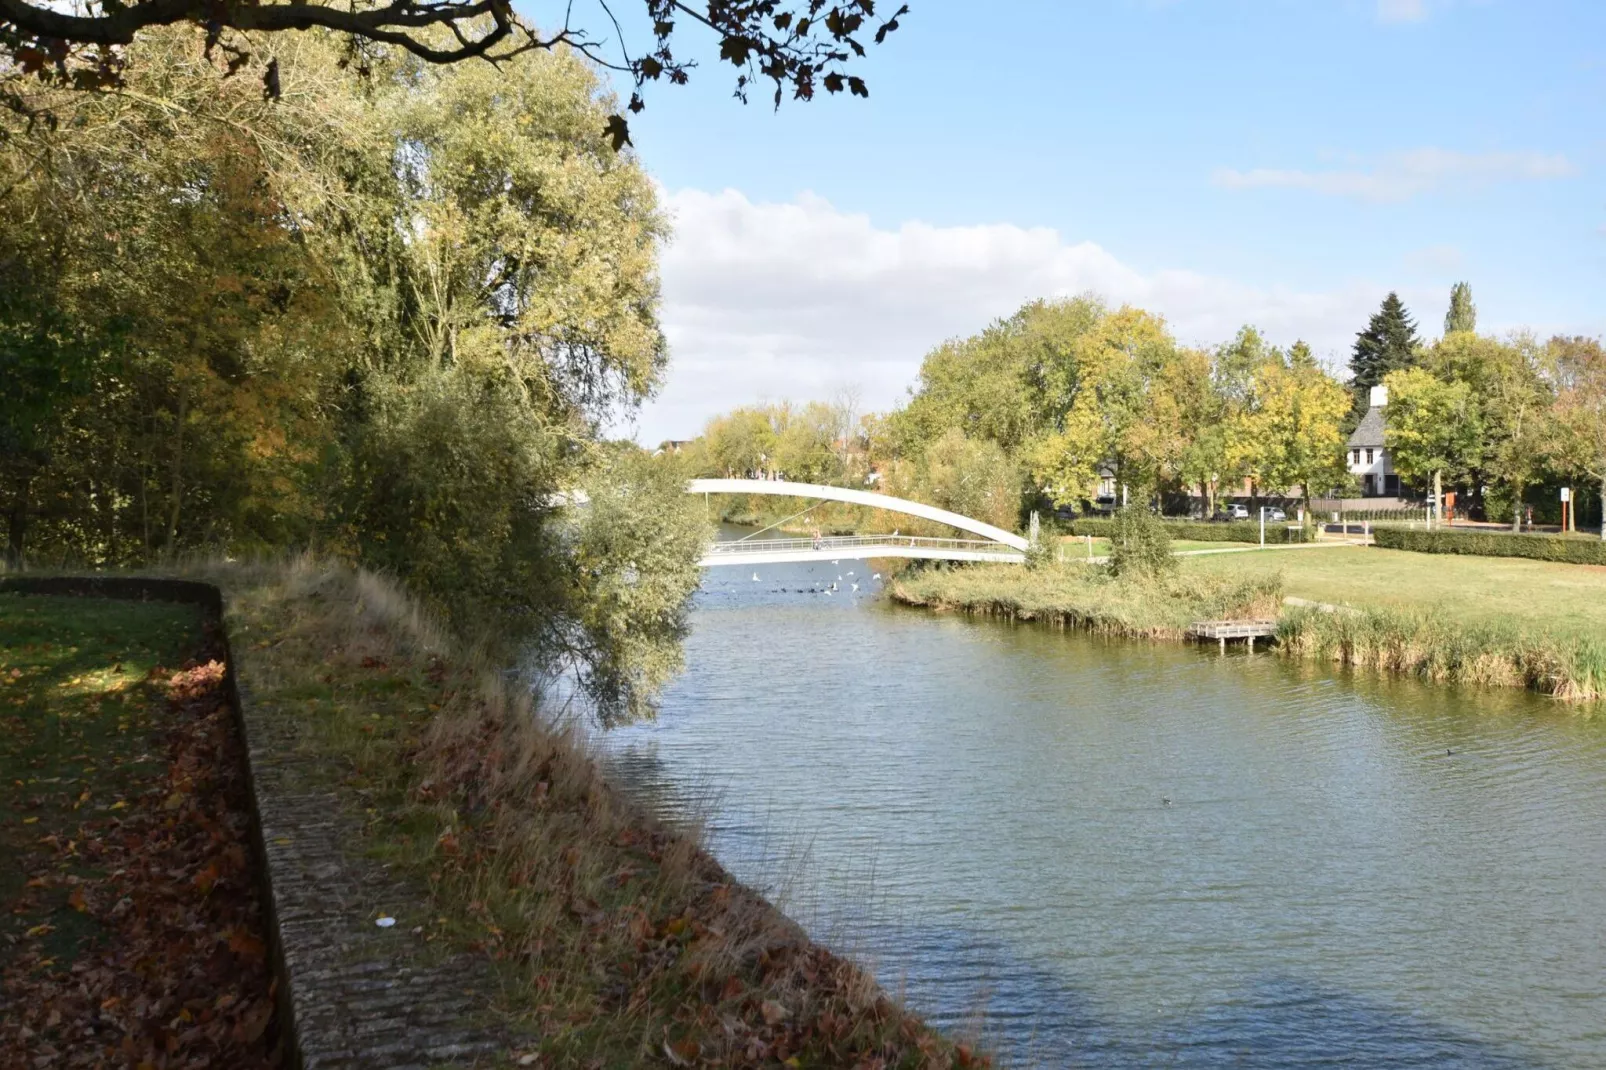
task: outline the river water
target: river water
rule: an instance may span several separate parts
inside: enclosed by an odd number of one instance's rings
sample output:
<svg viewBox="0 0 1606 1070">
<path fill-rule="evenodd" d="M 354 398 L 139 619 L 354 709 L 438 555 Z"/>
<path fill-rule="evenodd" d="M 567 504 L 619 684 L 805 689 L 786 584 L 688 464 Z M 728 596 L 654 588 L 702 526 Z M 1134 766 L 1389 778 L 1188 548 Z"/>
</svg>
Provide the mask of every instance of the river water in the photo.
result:
<svg viewBox="0 0 1606 1070">
<path fill-rule="evenodd" d="M 665 816 L 705 821 L 711 850 L 740 878 L 766 891 L 819 938 L 869 964 L 888 987 L 950 1032 L 976 1034 L 1013 1064 L 1052 1066 L 1237 1066 L 1606 1067 L 1606 716 L 1587 720 L 1544 699 L 1343 676 L 1275 658 L 1117 641 L 901 609 L 875 597 L 867 562 L 837 565 L 711 569 L 696 602 L 685 674 L 667 690 L 658 721 L 609 733 L 602 746 L 613 776 Z"/>
</svg>

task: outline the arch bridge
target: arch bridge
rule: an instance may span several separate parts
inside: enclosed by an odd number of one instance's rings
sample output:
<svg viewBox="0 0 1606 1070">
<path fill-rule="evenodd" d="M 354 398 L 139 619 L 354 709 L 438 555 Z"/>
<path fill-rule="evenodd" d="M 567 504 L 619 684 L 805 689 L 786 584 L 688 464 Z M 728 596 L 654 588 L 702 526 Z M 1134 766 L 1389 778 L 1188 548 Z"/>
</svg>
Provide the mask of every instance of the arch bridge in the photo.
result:
<svg viewBox="0 0 1606 1070">
<path fill-rule="evenodd" d="M 713 543 L 699 564 L 706 567 L 897 557 L 976 562 L 1023 563 L 1029 542 L 1019 535 L 954 512 L 882 494 L 832 486 L 773 480 L 733 479 L 695 479 L 688 482 L 688 492 L 702 494 L 750 494 L 791 497 L 841 502 L 907 515 L 949 526 L 979 538 L 932 538 L 899 534 L 760 539 L 755 538 Z"/>
</svg>

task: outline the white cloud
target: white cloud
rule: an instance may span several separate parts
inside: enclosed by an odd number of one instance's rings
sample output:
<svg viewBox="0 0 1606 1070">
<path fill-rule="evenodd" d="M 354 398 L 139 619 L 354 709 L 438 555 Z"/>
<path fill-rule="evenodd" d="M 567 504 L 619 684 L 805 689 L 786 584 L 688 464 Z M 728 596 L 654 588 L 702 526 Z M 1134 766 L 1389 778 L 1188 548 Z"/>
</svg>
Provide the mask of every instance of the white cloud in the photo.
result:
<svg viewBox="0 0 1606 1070">
<path fill-rule="evenodd" d="M 1384 156 L 1370 169 L 1330 170 L 1266 169 L 1241 170 L 1220 168 L 1213 175 L 1216 184 L 1229 189 L 1288 188 L 1378 202 L 1399 201 L 1440 188 L 1504 181 L 1557 179 L 1574 176 L 1578 170 L 1564 155 L 1533 152 L 1468 153 L 1429 147 Z"/>
<path fill-rule="evenodd" d="M 1377 0 L 1376 7 L 1377 18 L 1381 21 L 1387 23 L 1417 22 L 1424 21 L 1428 16 L 1428 5 L 1426 0 Z"/>
<path fill-rule="evenodd" d="M 671 345 L 671 366 L 662 395 L 643 410 L 635 434 L 643 443 L 692 436 L 710 415 L 759 400 L 824 398 L 840 385 L 858 384 L 867 408 L 882 409 L 895 405 L 915 378 L 923 354 L 946 338 L 968 335 L 1033 298 L 1096 292 L 1113 303 L 1131 303 L 1165 315 L 1181 342 L 1218 343 L 1250 321 L 1281 343 L 1303 336 L 1321 353 L 1346 354 L 1354 334 L 1379 301 L 1382 288 L 1360 283 L 1320 294 L 1261 287 L 1185 270 L 1138 271 L 1092 242 L 1067 242 L 1056 230 L 1000 224 L 940 227 L 913 221 L 889 230 L 807 193 L 790 203 L 753 203 L 738 191 L 681 190 L 664 198 L 674 217 L 675 238 L 663 257 L 663 323 Z"/>
</svg>

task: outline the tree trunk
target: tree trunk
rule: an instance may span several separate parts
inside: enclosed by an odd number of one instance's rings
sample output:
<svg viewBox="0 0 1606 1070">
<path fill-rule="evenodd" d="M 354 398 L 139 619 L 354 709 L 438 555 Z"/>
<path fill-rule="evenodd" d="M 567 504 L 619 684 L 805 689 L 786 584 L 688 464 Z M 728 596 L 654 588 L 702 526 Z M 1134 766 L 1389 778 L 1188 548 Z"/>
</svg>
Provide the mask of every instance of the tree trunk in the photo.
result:
<svg viewBox="0 0 1606 1070">
<path fill-rule="evenodd" d="M 1435 470 L 1433 482 L 1433 507 L 1434 529 L 1441 527 L 1443 522 L 1442 475 L 1442 470 Z"/>
<path fill-rule="evenodd" d="M 177 530 L 180 518 L 183 487 L 183 476 L 182 471 L 184 436 L 184 423 L 187 412 L 186 396 L 182 388 L 180 390 L 171 474 L 171 498 L 166 540 L 163 551 L 170 560 L 174 557 Z"/>
<path fill-rule="evenodd" d="M 1513 514 L 1513 533 L 1520 533 L 1521 529 L 1521 520 L 1523 513 L 1523 498 L 1521 486 L 1513 486 L 1514 497 Z"/>
<path fill-rule="evenodd" d="M 6 560 L 7 569 L 11 571 L 21 570 L 23 563 L 24 540 L 26 525 L 28 485 L 25 481 L 17 490 L 8 513 Z"/>
<path fill-rule="evenodd" d="M 1606 475 L 1603 475 L 1601 481 L 1601 539 L 1606 542 Z"/>
</svg>

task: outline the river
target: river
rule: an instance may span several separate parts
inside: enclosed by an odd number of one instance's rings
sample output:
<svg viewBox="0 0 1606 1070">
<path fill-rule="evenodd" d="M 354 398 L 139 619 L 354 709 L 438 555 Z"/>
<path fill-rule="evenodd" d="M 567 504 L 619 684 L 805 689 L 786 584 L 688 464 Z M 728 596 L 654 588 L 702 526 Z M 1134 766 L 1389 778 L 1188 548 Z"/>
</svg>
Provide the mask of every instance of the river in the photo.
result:
<svg viewBox="0 0 1606 1070">
<path fill-rule="evenodd" d="M 837 565 L 711 569 L 697 598 L 685 672 L 667 691 L 657 721 L 608 733 L 602 750 L 614 777 L 666 817 L 705 822 L 710 849 L 740 878 L 766 891 L 819 938 L 871 965 L 885 986 L 952 1033 L 976 1034 L 1012 1063 L 1049 1066 L 1245 1066 L 1606 1067 L 1606 724 L 1531 695 L 1462 691 L 1338 674 L 1274 657 L 1118 641 L 901 609 L 875 597 L 867 562 Z"/>
</svg>

